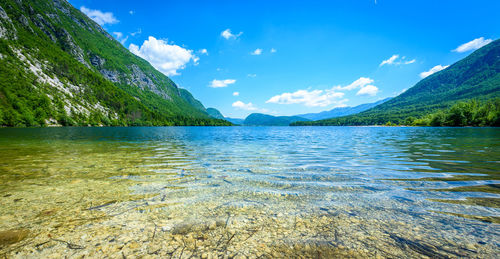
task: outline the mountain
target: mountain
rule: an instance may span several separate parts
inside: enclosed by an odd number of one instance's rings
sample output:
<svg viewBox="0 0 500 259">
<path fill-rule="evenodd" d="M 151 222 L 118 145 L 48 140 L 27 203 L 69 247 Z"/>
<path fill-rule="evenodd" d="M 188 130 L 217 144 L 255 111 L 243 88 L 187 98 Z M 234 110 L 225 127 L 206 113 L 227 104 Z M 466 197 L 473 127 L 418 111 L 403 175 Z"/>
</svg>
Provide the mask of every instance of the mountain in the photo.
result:
<svg viewBox="0 0 500 259">
<path fill-rule="evenodd" d="M 224 119 L 236 125 L 243 125 L 244 123 L 244 119 L 237 118 L 233 118 L 225 117 Z"/>
<path fill-rule="evenodd" d="M 377 105 L 385 102 L 391 99 L 391 97 L 372 103 L 363 104 L 353 107 L 345 107 L 335 108 L 331 110 L 318 113 L 313 113 L 291 116 L 275 116 L 257 113 L 251 114 L 244 119 L 240 119 L 224 117 L 216 108 L 207 108 L 206 111 L 212 118 L 220 119 L 224 119 L 234 124 L 249 126 L 287 126 L 294 122 L 316 120 L 324 118 L 330 118 L 342 116 L 361 112 L 371 108 Z"/>
<path fill-rule="evenodd" d="M 359 114 L 336 118 L 311 122 L 297 122 L 292 125 L 378 125 L 390 122 L 398 124 L 403 123 L 409 117 L 420 117 L 443 109 L 447 109 L 459 101 L 474 99 L 480 101 L 485 100 L 489 100 L 500 97 L 500 40 L 496 40 L 485 46 L 475 51 L 465 58 L 457 62 L 445 69 L 429 76 L 421 80 L 417 84 L 400 95 L 386 102 Z"/>
<path fill-rule="evenodd" d="M 220 111 L 214 108 L 207 108 L 206 110 L 209 116 L 213 118 L 220 119 L 225 119 L 223 115 L 220 112 Z"/>
<path fill-rule="evenodd" d="M 245 120 L 237 119 L 236 120 L 242 120 L 237 122 L 234 119 L 226 118 L 225 119 L 233 123 L 248 126 L 287 126 L 293 123 L 300 122 L 307 122 L 311 120 L 317 120 L 323 118 L 330 118 L 342 116 L 361 112 L 371 108 L 375 106 L 391 99 L 393 97 L 378 101 L 374 103 L 363 104 L 353 107 L 345 107 L 335 108 L 331 110 L 318 113 L 314 113 L 304 114 L 292 116 L 275 116 L 257 113 L 250 114 Z"/>
<path fill-rule="evenodd" d="M 296 115 L 296 116 L 304 118 L 311 120 L 319 120 L 338 117 L 345 116 L 362 112 L 372 108 L 389 100 L 393 98 L 391 97 L 372 103 L 367 103 L 352 107 L 340 107 L 332 109 L 332 110 L 315 113 L 302 114 Z"/>
<path fill-rule="evenodd" d="M 243 125 L 250 126 L 287 126 L 294 122 L 299 121 L 307 121 L 308 119 L 296 116 L 275 116 L 257 113 L 253 113 L 246 117 L 245 121 L 244 119 Z"/>
<path fill-rule="evenodd" d="M 224 117 L 220 111 L 214 108 L 207 108 L 206 110 L 210 117 L 217 119 L 222 119 L 230 122 L 236 125 L 242 125 L 244 121 L 244 119 L 243 119 Z"/>
<path fill-rule="evenodd" d="M 229 125 L 229 122 L 209 117 L 203 105 L 186 90 L 178 88 L 172 80 L 152 67 L 148 62 L 132 54 L 96 23 L 64 0 L 1 0 L 0 5 L 0 126 L 88 125 Z"/>
</svg>

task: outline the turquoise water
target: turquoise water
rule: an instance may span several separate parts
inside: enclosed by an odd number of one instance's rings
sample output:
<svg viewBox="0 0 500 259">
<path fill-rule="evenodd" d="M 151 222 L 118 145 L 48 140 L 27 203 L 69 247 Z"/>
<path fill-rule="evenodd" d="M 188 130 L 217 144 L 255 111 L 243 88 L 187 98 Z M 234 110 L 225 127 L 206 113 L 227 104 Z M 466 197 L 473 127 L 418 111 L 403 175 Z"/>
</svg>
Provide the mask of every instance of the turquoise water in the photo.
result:
<svg viewBox="0 0 500 259">
<path fill-rule="evenodd" d="M 74 256 L 125 256 L 129 255 L 193 257 L 287 257 L 291 256 L 320 257 L 480 257 L 493 258 L 500 253 L 500 130 L 495 128 L 338 127 L 140 127 L 136 128 L 74 128 L 0 129 L 0 199 L 2 211 L 0 215 L 0 255 L 38 257 L 67 255 Z"/>
</svg>

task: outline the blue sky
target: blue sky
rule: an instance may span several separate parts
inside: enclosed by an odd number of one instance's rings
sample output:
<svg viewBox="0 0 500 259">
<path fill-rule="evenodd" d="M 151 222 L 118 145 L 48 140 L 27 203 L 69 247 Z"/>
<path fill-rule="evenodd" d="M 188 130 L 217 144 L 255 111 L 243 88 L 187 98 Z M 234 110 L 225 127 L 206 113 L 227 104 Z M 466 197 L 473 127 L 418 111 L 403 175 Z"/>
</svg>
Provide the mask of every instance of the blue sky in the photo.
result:
<svg viewBox="0 0 500 259">
<path fill-rule="evenodd" d="M 170 76 L 179 87 L 186 88 L 207 107 L 216 107 L 226 116 L 243 118 L 254 111 L 278 115 L 290 115 L 328 110 L 340 106 L 352 106 L 394 96 L 417 83 L 423 77 L 441 69 L 463 58 L 479 47 L 500 37 L 499 0 L 462 1 L 458 0 L 437 1 L 365 0 L 341 1 L 125 1 L 69 0 L 72 5 L 88 14 L 134 53 L 146 59 L 162 72 Z"/>
</svg>

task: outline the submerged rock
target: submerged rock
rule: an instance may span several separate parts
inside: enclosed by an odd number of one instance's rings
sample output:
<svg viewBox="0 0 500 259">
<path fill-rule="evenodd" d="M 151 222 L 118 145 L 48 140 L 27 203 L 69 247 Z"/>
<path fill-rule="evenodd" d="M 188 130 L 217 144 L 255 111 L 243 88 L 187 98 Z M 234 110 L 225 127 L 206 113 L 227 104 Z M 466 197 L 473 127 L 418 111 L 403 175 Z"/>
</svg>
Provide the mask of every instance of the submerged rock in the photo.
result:
<svg viewBox="0 0 500 259">
<path fill-rule="evenodd" d="M 0 246 L 4 246 L 16 243 L 26 238 L 29 233 L 29 231 L 25 229 L 20 229 L 16 230 L 12 230 L 0 231 Z"/>
</svg>

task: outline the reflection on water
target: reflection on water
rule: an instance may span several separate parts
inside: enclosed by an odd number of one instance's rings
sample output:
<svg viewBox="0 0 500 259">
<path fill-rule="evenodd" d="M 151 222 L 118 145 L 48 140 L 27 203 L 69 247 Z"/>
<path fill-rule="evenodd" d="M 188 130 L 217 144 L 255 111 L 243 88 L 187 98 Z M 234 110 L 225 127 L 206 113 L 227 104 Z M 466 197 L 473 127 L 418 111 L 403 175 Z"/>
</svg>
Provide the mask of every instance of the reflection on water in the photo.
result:
<svg viewBox="0 0 500 259">
<path fill-rule="evenodd" d="M 195 257 L 287 257 L 291 255 L 310 257 L 487 257 L 494 258 L 500 251 L 499 199 L 500 179 L 500 130 L 492 128 L 321 127 L 182 127 L 168 128 L 80 128 L 0 129 L 0 254 L 12 257 L 108 256 Z"/>
</svg>

